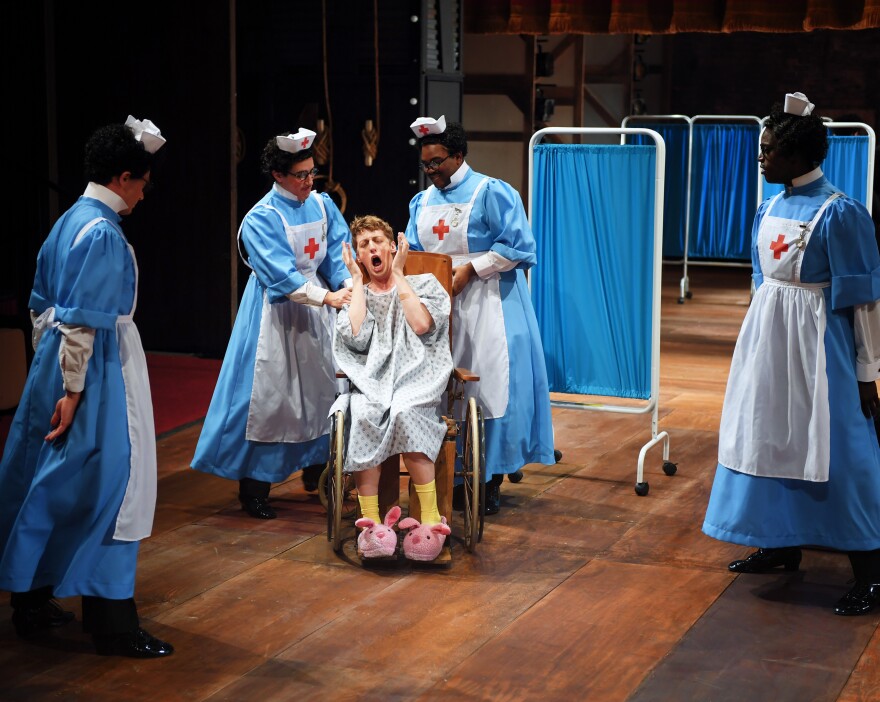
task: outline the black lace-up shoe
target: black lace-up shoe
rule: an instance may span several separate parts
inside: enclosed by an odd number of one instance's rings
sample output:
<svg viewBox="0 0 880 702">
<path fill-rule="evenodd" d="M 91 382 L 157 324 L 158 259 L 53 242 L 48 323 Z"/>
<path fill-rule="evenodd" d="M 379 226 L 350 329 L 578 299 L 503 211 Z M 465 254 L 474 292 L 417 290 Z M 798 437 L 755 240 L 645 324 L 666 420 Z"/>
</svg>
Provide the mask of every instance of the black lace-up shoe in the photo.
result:
<svg viewBox="0 0 880 702">
<path fill-rule="evenodd" d="M 113 655 L 137 658 L 155 658 L 164 657 L 172 654 L 174 650 L 172 645 L 153 636 L 139 627 L 135 632 L 122 634 L 104 635 L 94 635 L 93 639 L 96 651 L 100 655 Z"/>
<path fill-rule="evenodd" d="M 861 583 L 856 581 L 855 585 L 840 599 L 834 609 L 834 614 L 845 616 L 855 616 L 867 614 L 880 605 L 880 584 Z"/>
<path fill-rule="evenodd" d="M 243 510 L 253 517 L 259 519 L 275 519 L 277 515 L 274 509 L 270 507 L 266 498 L 239 495 L 239 500 Z"/>
<path fill-rule="evenodd" d="M 737 573 L 765 573 L 782 566 L 787 571 L 797 571 L 802 558 L 802 554 L 800 548 L 787 548 L 759 549 L 742 560 L 735 560 L 728 565 L 729 571 Z"/>
<path fill-rule="evenodd" d="M 485 500 L 484 515 L 492 515 L 497 514 L 500 510 L 501 503 L 500 488 L 500 484 L 493 481 L 487 481 L 485 488 Z"/>
<path fill-rule="evenodd" d="M 33 608 L 15 608 L 12 617 L 12 622 L 18 636 L 25 639 L 31 638 L 44 630 L 65 625 L 74 619 L 74 613 L 63 609 L 57 601 L 50 599 L 41 606 Z"/>
</svg>

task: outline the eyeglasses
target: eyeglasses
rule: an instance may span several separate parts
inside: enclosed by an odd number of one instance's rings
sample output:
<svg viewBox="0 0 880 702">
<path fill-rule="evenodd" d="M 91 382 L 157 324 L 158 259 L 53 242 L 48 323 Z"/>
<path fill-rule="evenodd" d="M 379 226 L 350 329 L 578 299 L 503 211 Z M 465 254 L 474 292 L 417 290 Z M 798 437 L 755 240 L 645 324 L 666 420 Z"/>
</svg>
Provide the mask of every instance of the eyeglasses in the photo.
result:
<svg viewBox="0 0 880 702">
<path fill-rule="evenodd" d="M 434 171 L 438 169 L 442 164 L 446 160 L 452 155 L 450 154 L 446 157 L 441 159 L 439 158 L 435 158 L 428 161 L 421 161 L 421 165 L 424 171 Z"/>
<path fill-rule="evenodd" d="M 154 185 L 151 180 L 148 180 L 144 177 L 136 177 L 132 176 L 132 180 L 140 180 L 144 181 L 144 185 L 141 192 L 145 195 L 149 193 L 154 189 Z"/>
<path fill-rule="evenodd" d="M 314 178 L 319 172 L 319 168 L 313 168 L 309 170 L 304 170 L 296 172 L 288 172 L 288 175 L 298 180 L 303 181 L 310 177 Z"/>
</svg>

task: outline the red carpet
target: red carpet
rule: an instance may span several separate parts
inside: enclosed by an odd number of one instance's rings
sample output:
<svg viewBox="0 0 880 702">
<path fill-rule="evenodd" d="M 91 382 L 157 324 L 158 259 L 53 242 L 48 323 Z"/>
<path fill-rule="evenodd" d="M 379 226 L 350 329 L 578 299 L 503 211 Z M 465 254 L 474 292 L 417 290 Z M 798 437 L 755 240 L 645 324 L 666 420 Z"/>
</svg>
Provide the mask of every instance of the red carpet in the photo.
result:
<svg viewBox="0 0 880 702">
<path fill-rule="evenodd" d="M 202 419 L 206 414 L 221 365 L 221 360 L 196 358 L 192 356 L 148 353 L 147 358 L 157 436 Z M 4 446 L 13 417 L 11 413 L 0 415 L 0 447 Z"/>
<path fill-rule="evenodd" d="M 207 411 L 219 373 L 221 363 L 220 359 L 204 359 L 183 355 L 146 353 L 157 436 L 187 425 L 204 417 Z"/>
</svg>

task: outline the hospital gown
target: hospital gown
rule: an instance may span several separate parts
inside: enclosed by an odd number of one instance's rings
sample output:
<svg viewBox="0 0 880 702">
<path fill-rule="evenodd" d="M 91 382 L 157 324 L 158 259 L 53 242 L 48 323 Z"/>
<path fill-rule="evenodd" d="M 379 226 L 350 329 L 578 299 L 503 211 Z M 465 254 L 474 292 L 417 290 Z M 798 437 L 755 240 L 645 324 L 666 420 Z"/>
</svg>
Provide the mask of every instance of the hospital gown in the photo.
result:
<svg viewBox="0 0 880 702">
<path fill-rule="evenodd" d="M 349 412 L 350 427 L 345 467 L 347 471 L 365 470 L 378 465 L 388 457 L 405 452 L 420 452 L 435 461 L 446 433 L 446 426 L 439 414 L 439 404 L 453 368 L 449 344 L 450 297 L 432 274 L 407 276 L 408 283 L 432 316 L 433 324 L 425 334 L 418 336 L 407 322 L 396 290 L 378 294 L 365 287 L 367 313 L 357 335 L 353 335 L 347 305 L 337 316 L 334 356 L 341 370 L 345 372 L 352 384 Z"/>
</svg>

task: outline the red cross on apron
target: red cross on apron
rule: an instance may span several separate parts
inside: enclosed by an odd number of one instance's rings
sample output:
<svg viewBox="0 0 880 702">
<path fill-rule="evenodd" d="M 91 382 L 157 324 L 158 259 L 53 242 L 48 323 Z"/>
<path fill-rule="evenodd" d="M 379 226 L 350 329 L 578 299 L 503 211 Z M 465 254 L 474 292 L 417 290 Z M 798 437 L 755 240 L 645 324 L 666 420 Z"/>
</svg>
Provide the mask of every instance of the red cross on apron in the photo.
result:
<svg viewBox="0 0 880 702">
<path fill-rule="evenodd" d="M 304 252 L 309 254 L 310 259 L 314 259 L 316 253 L 320 250 L 320 246 L 313 237 L 309 239 L 308 245 L 304 248 Z"/>
<path fill-rule="evenodd" d="M 438 236 L 441 241 L 444 239 L 444 235 L 450 231 L 449 226 L 445 224 L 444 219 L 440 219 L 437 225 L 432 228 L 432 231 Z"/>
<path fill-rule="evenodd" d="M 789 245 L 783 242 L 785 238 L 783 234 L 779 234 L 777 240 L 770 242 L 770 249 L 774 252 L 773 254 L 774 258 L 778 260 L 781 258 L 781 254 L 789 250 Z"/>
</svg>

